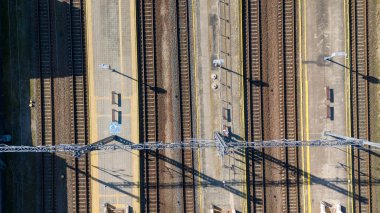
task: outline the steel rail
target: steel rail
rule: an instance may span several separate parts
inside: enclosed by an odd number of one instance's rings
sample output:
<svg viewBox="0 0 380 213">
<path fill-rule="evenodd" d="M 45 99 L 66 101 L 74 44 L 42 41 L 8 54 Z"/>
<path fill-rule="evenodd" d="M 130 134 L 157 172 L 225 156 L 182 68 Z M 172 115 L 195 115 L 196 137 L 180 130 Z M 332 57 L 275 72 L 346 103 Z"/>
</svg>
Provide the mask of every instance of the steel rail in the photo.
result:
<svg viewBox="0 0 380 213">
<path fill-rule="evenodd" d="M 69 66 L 71 73 L 70 81 L 71 91 L 70 111 L 71 113 L 71 144 L 87 145 L 88 141 L 88 113 L 87 90 L 87 78 L 85 53 L 84 12 L 84 1 L 80 0 L 71 0 L 70 3 L 68 13 L 70 30 L 69 37 L 69 56 L 70 54 Z M 84 158 L 74 158 L 69 162 L 74 169 L 71 176 L 72 194 L 72 212 L 91 212 L 90 195 L 90 179 L 89 157 L 87 156 Z"/>
<path fill-rule="evenodd" d="M 367 21 L 368 3 L 366 0 L 351 0 L 350 3 L 350 32 L 351 37 L 350 41 L 351 47 L 351 85 L 351 91 L 352 125 L 352 136 L 356 138 L 370 140 L 370 119 L 369 88 L 368 75 L 369 77 L 368 50 L 368 19 Z M 352 171 L 355 184 L 353 190 L 355 200 L 354 201 L 354 209 L 358 212 L 372 212 L 372 191 L 371 182 L 372 178 L 371 169 L 371 156 L 370 152 L 357 149 L 352 151 L 353 163 Z"/>
<path fill-rule="evenodd" d="M 244 75 L 245 79 L 244 84 L 245 90 L 245 122 L 247 131 L 246 132 L 246 140 L 254 140 L 258 141 L 263 140 L 264 136 L 263 131 L 263 112 L 262 108 L 263 100 L 261 56 L 261 4 L 261 0 L 247 0 L 242 3 L 243 17 L 244 57 Z M 247 176 L 248 184 L 247 188 L 249 200 L 248 209 L 253 212 L 266 212 L 265 189 L 265 162 L 263 156 L 265 153 L 265 149 L 253 150 L 248 149 L 246 154 L 247 166 Z M 262 184 L 256 184 L 256 182 L 261 182 Z"/>
<path fill-rule="evenodd" d="M 54 125 L 55 121 L 54 110 L 54 84 L 53 77 L 55 60 L 54 41 L 54 36 L 51 35 L 54 33 L 54 15 L 54 6 L 51 5 L 51 1 L 47 0 L 38 0 L 37 8 L 38 6 L 38 39 L 39 53 L 40 91 L 39 104 L 36 105 L 40 110 L 41 128 L 39 132 L 39 137 L 41 141 L 41 145 L 50 146 L 55 145 L 55 132 Z M 55 183 L 55 156 L 51 154 L 43 154 L 42 157 L 42 169 L 41 167 L 42 175 L 42 212 L 54 212 L 56 208 Z"/>
<path fill-rule="evenodd" d="M 177 21 L 178 51 L 179 73 L 180 99 L 181 127 L 181 140 L 187 140 L 193 137 L 192 113 L 191 86 L 190 48 L 189 27 L 189 6 L 187 0 L 177 0 Z M 183 184 L 184 182 L 183 191 L 184 212 L 194 212 L 195 206 L 195 198 L 194 181 L 193 164 L 194 158 L 192 150 L 187 149 L 182 151 L 182 161 L 183 165 L 182 170 Z M 189 187 L 190 184 L 193 187 Z"/>
<path fill-rule="evenodd" d="M 139 8 L 139 41 L 140 45 L 139 50 L 139 55 L 140 61 L 139 66 L 141 71 L 139 74 L 140 82 L 139 86 L 141 111 L 140 116 L 141 116 L 140 129 L 142 141 L 156 141 L 158 136 L 158 112 L 157 108 L 158 104 L 157 93 L 156 89 L 157 83 L 156 54 L 156 27 L 155 22 L 156 4 L 156 0 L 144 0 L 138 2 Z M 143 163 L 142 182 L 142 195 L 145 196 L 143 202 L 141 202 L 142 212 L 160 212 L 159 183 L 159 166 L 158 153 L 154 150 L 143 150 L 146 152 L 140 152 Z"/>
</svg>

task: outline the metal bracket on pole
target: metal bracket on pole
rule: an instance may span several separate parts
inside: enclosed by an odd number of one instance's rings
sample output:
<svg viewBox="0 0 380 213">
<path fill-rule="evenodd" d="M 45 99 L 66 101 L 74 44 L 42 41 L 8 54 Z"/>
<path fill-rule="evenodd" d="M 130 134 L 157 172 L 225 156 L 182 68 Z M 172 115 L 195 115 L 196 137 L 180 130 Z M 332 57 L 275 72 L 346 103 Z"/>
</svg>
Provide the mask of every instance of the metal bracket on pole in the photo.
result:
<svg viewBox="0 0 380 213">
<path fill-rule="evenodd" d="M 223 156 L 228 154 L 228 147 L 221 135 L 217 132 L 214 132 L 214 137 L 216 141 L 216 145 L 218 152 L 221 157 L 223 157 Z"/>
<path fill-rule="evenodd" d="M 380 147 L 380 143 L 379 145 L 373 145 L 371 144 L 375 144 L 375 143 L 367 141 L 367 140 L 362 139 L 358 139 L 350 137 L 344 136 L 330 132 L 331 131 L 325 131 L 324 134 L 325 136 L 329 136 L 334 138 L 346 141 L 349 141 L 358 142 L 359 145 L 356 146 L 370 145 L 373 146 Z"/>
<path fill-rule="evenodd" d="M 345 136 L 344 136 L 330 132 L 331 131 L 325 131 L 324 134 L 325 136 L 329 136 L 335 138 L 345 140 L 357 140 L 357 139 Z"/>
<path fill-rule="evenodd" d="M 372 147 L 379 148 L 380 148 L 380 143 L 371 142 L 367 141 L 363 141 L 364 144 Z"/>
<path fill-rule="evenodd" d="M 334 57 L 340 57 L 344 56 L 342 57 L 347 57 L 347 54 L 344 52 L 341 51 L 337 52 L 333 52 L 330 56 L 324 57 L 325 62 L 326 61 L 330 60 Z"/>
<path fill-rule="evenodd" d="M 347 140 L 354 140 L 359 141 L 363 144 L 361 145 L 366 145 L 371 146 L 376 148 L 380 148 L 380 143 L 371 142 L 367 140 L 361 139 L 357 139 L 349 137 L 343 136 L 329 132 L 325 132 L 325 135 L 340 139 Z"/>
<path fill-rule="evenodd" d="M 213 65 L 216 67 L 220 67 L 224 64 L 224 60 L 222 59 L 217 59 L 213 60 Z"/>
</svg>

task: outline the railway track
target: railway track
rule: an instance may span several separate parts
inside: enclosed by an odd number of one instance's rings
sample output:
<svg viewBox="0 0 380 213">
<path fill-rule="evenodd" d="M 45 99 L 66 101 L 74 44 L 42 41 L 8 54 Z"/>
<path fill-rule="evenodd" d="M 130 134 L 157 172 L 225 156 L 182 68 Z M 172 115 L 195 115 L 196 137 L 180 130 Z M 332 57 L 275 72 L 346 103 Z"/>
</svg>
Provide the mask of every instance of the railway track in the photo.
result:
<svg viewBox="0 0 380 213">
<path fill-rule="evenodd" d="M 49 0 L 38 0 L 38 27 L 39 49 L 40 91 L 39 102 L 40 100 L 41 124 L 40 137 L 41 145 L 55 145 L 54 118 L 54 90 L 53 84 L 54 54 L 53 46 L 54 42 L 54 38 L 51 34 L 53 33 L 51 16 L 52 12 L 52 7 Z M 54 177 L 55 169 L 55 154 L 42 154 L 42 212 L 55 212 L 56 207 L 55 192 L 55 181 Z"/>
<path fill-rule="evenodd" d="M 71 0 L 68 12 L 70 30 L 69 37 L 69 51 L 70 59 L 69 68 L 71 71 L 70 83 L 71 91 L 70 105 L 71 119 L 71 129 L 70 133 L 71 137 L 71 143 L 80 145 L 84 145 L 88 144 L 88 112 L 87 89 L 87 81 L 85 53 L 84 22 L 84 2 L 81 0 Z M 90 195 L 90 167 L 89 156 L 87 155 L 82 158 L 72 158 L 70 163 L 74 170 L 71 174 L 72 198 L 72 212 L 91 212 Z"/>
<path fill-rule="evenodd" d="M 141 81 L 140 88 L 141 97 L 140 102 L 142 120 L 141 121 L 141 141 L 157 141 L 158 134 L 157 129 L 157 94 L 155 90 L 157 82 L 156 73 L 155 30 L 155 0 L 145 0 L 139 2 L 139 19 L 140 23 L 139 38 L 141 46 L 140 47 L 140 69 L 141 67 L 140 77 Z M 142 187 L 144 190 L 145 202 L 142 202 L 142 211 L 149 212 L 160 212 L 159 187 L 159 177 L 158 173 L 159 169 L 158 156 L 158 151 L 144 151 L 141 153 L 143 160 L 144 167 L 143 174 L 144 186 Z"/>
<path fill-rule="evenodd" d="M 295 24 L 295 1 L 289 0 L 278 0 L 278 15 L 277 19 L 278 23 L 278 45 L 279 59 L 278 57 L 279 82 L 280 98 L 279 96 L 280 106 L 280 134 L 281 138 L 292 140 L 297 140 L 297 135 L 296 86 L 296 58 L 295 54 L 296 50 L 295 33 L 296 29 Z M 298 148 L 289 148 L 281 148 L 281 157 L 284 163 L 284 167 L 281 174 L 282 178 L 286 184 L 282 186 L 282 200 L 284 208 L 283 209 L 284 212 L 299 212 L 300 208 L 298 180 L 298 174 L 297 170 L 298 166 Z"/>
<path fill-rule="evenodd" d="M 181 137 L 182 141 L 188 141 L 193 138 L 192 129 L 192 113 L 191 90 L 191 72 L 190 68 L 189 33 L 189 9 L 188 0 L 177 0 L 177 18 L 178 38 L 179 74 L 180 96 L 181 124 Z M 195 199 L 194 181 L 193 162 L 194 158 L 192 149 L 182 149 L 183 179 L 183 192 L 184 212 L 195 212 Z"/>
<path fill-rule="evenodd" d="M 351 3 L 350 13 L 351 43 L 351 90 L 352 121 L 352 137 L 370 140 L 369 99 L 368 82 L 366 78 L 369 74 L 368 63 L 368 39 L 367 35 L 368 31 L 367 14 L 367 1 L 363 0 L 352 0 Z M 371 170 L 370 165 L 371 159 L 370 152 L 358 149 L 355 149 L 353 153 L 353 163 L 354 193 L 355 195 L 354 208 L 356 212 L 372 212 L 372 200 L 371 177 Z"/>
<path fill-rule="evenodd" d="M 246 135 L 246 139 L 249 141 L 263 141 L 263 119 L 262 106 L 263 102 L 262 95 L 262 86 L 261 49 L 261 11 L 260 0 L 247 0 L 243 2 L 243 17 L 244 55 L 244 75 L 245 81 L 246 123 L 247 128 Z M 266 212 L 265 193 L 265 174 L 264 165 L 265 165 L 263 156 L 265 152 L 264 149 L 247 150 L 247 173 L 249 182 L 248 183 L 249 203 L 248 207 L 251 212 Z M 256 182 L 262 183 L 257 185 Z"/>
</svg>

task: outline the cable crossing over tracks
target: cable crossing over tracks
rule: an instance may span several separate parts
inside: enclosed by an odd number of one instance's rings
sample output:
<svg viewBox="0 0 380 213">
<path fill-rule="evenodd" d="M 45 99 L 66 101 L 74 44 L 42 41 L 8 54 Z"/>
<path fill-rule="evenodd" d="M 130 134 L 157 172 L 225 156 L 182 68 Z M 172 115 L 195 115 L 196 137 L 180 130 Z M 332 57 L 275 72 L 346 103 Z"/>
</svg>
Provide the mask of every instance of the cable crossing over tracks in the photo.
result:
<svg viewBox="0 0 380 213">
<path fill-rule="evenodd" d="M 380 144 L 375 143 L 360 139 L 350 138 L 329 133 L 327 135 L 335 138 L 334 139 L 330 139 L 303 141 L 275 140 L 268 141 L 246 142 L 241 141 L 239 142 L 226 141 L 224 137 L 219 133 L 215 133 L 215 140 L 199 139 L 195 139 L 188 141 L 175 142 L 171 143 L 155 142 L 149 142 L 137 144 L 133 144 L 129 141 L 115 135 L 111 136 L 92 144 L 86 145 L 62 144 L 47 146 L 9 146 L 4 144 L 0 144 L 0 152 L 16 153 L 20 152 L 49 153 L 61 152 L 62 153 L 69 153 L 76 157 L 80 157 L 85 154 L 94 151 L 139 150 L 151 150 L 174 149 L 199 149 L 215 147 L 218 149 L 220 156 L 228 155 L 237 149 L 251 148 L 255 149 L 262 148 L 291 147 L 299 147 L 303 146 L 316 147 L 355 146 L 361 147 L 367 145 L 380 148 Z M 107 144 L 113 141 L 119 142 L 119 144 Z"/>
</svg>

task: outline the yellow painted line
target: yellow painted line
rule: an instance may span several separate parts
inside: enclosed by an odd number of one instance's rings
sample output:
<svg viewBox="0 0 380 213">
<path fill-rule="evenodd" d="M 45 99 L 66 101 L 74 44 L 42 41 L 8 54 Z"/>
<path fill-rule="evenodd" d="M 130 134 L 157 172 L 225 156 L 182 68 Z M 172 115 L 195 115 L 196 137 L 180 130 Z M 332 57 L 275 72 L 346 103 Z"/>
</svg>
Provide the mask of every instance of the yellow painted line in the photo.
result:
<svg viewBox="0 0 380 213">
<path fill-rule="evenodd" d="M 119 0 L 118 3 L 118 20 L 119 36 L 119 46 L 120 62 L 121 72 L 125 71 L 124 70 L 124 63 L 122 63 L 123 57 L 123 44 L 122 27 L 122 13 L 121 9 L 122 5 L 122 0 Z"/>
<path fill-rule="evenodd" d="M 348 135 L 348 111 L 347 109 L 348 107 L 347 92 L 347 74 L 345 70 L 344 90 L 345 98 L 345 117 L 346 135 Z M 346 0 L 343 1 L 344 17 L 344 23 L 345 37 L 344 50 L 347 54 L 347 35 L 346 26 L 347 28 L 346 21 Z M 351 212 L 350 203 L 350 183 L 347 183 L 347 212 Z M 347 147 L 346 150 L 346 162 L 347 168 L 351 168 L 349 166 L 349 147 Z M 350 169 L 347 169 L 347 173 L 346 176 L 348 180 L 350 180 L 349 177 Z M 345 67 L 347 64 L 347 60 L 345 60 Z"/>
<path fill-rule="evenodd" d="M 306 193 L 305 176 L 305 165 L 304 152 L 304 148 L 302 145 L 301 150 L 301 152 L 302 168 L 303 173 L 302 178 L 303 182 L 302 187 L 303 185 L 303 212 L 306 213 Z"/>
<path fill-rule="evenodd" d="M 351 203 L 350 207 L 351 209 L 349 210 L 352 210 L 347 212 L 352 212 L 356 211 L 354 209 L 354 197 L 352 191 L 353 193 L 353 187 L 352 178 L 353 180 L 352 175 L 353 175 L 351 171 L 351 169 L 349 169 L 349 173 L 350 187 L 350 193 L 352 197 L 351 198 Z M 352 151 L 352 147 L 347 148 L 349 149 L 349 165 L 348 163 L 349 167 L 347 168 L 351 168 L 353 166 L 351 162 L 353 161 L 351 161 Z"/>
<path fill-rule="evenodd" d="M 311 184 L 310 177 L 310 147 L 308 146 L 306 147 L 307 169 L 307 178 L 308 186 L 307 184 L 308 192 L 308 212 L 310 213 L 312 212 L 311 203 L 311 187 L 310 182 Z M 306 140 L 310 140 L 309 135 L 309 121 L 308 102 L 308 82 L 306 79 L 305 86 L 305 98 L 306 116 Z M 306 66 L 305 67 L 305 75 L 307 73 Z"/>
<path fill-rule="evenodd" d="M 306 140 L 309 140 L 309 110 L 308 112 L 309 107 L 308 102 L 309 104 L 308 97 L 308 75 L 307 66 L 306 64 L 304 69 L 305 75 L 305 124 L 305 128 Z M 312 211 L 311 204 L 311 200 L 310 171 L 310 147 L 306 147 L 306 160 L 307 180 L 307 188 L 308 208 L 308 212 L 311 213 Z M 304 24 L 304 58 L 302 59 L 306 60 L 307 58 L 307 26 L 306 5 L 306 0 L 303 0 L 303 4 Z"/>
<path fill-rule="evenodd" d="M 350 110 L 351 112 L 350 103 L 350 77 L 351 73 L 349 72 L 345 72 L 345 94 L 346 116 L 346 134 L 347 136 L 351 136 L 351 117 Z M 347 168 L 349 168 L 347 171 L 347 178 L 351 182 L 347 183 L 347 212 L 352 212 L 354 211 L 353 206 L 354 199 L 352 195 L 352 183 L 351 162 L 351 147 L 347 147 L 347 155 L 346 160 Z M 349 13 L 349 5 L 347 0 L 344 0 L 343 6 L 344 10 L 344 18 L 345 40 L 345 52 L 346 52 L 348 56 L 345 61 L 345 66 L 349 65 L 350 57 L 350 47 L 349 43 L 350 39 L 350 34 Z"/>
<path fill-rule="evenodd" d="M 131 66 L 132 76 L 134 79 L 138 79 L 138 70 L 137 35 L 137 17 L 136 4 L 136 0 L 130 0 L 130 20 L 131 42 Z M 139 123 L 138 90 L 138 83 L 132 85 L 131 108 L 131 139 L 134 143 L 139 141 Z M 140 212 L 140 200 L 141 196 L 140 191 L 140 168 L 139 151 L 132 151 L 132 161 L 133 181 L 136 183 L 138 187 L 134 188 L 132 192 L 134 195 L 138 195 L 139 199 L 134 201 L 132 204 L 133 208 L 136 212 Z"/>
<path fill-rule="evenodd" d="M 350 179 L 350 159 L 349 161 L 350 155 L 349 153 L 350 151 L 348 146 L 346 149 L 346 164 L 348 169 L 347 170 L 347 175 L 346 175 L 348 179 L 349 181 Z M 347 196 L 347 212 L 351 212 L 351 208 L 350 193 L 350 183 L 347 183 L 347 191 L 348 189 Z"/>
<path fill-rule="evenodd" d="M 240 58 L 240 69 L 239 69 L 241 76 L 244 76 L 244 71 L 243 73 L 244 68 L 243 59 L 244 55 L 243 50 L 243 16 L 242 5 L 242 1 L 240 1 L 239 6 L 239 32 L 240 34 L 239 38 L 240 42 L 240 52 L 239 50 L 240 55 L 239 60 Z M 246 194 L 245 200 L 242 200 L 242 212 L 247 212 L 248 210 L 249 200 L 247 190 L 247 182 L 248 184 L 246 165 L 247 164 L 245 156 L 245 149 L 243 152 L 243 156 L 241 160 L 241 161 L 245 163 L 241 163 L 242 167 L 244 171 L 243 174 L 243 179 L 245 182 L 245 184 L 241 186 L 241 191 Z M 244 93 L 244 89 L 240 89 L 242 98 L 240 102 L 241 110 L 241 122 L 240 126 L 244 128 L 242 128 L 242 133 L 245 137 L 246 132 L 245 125 L 245 114 Z M 241 77 L 240 83 L 240 87 L 238 88 L 244 88 L 244 81 L 245 81 L 244 77 Z M 245 141 L 248 138 L 244 138 Z"/>
<path fill-rule="evenodd" d="M 309 140 L 309 123 L 308 100 L 308 88 L 307 65 L 302 65 L 302 61 L 306 60 L 307 56 L 307 30 L 306 7 L 306 0 L 299 0 L 299 13 L 300 17 L 299 26 L 300 31 L 299 35 L 300 37 L 299 41 L 300 45 L 300 62 L 301 60 L 300 69 L 300 75 L 301 91 L 300 89 L 301 97 L 301 138 L 304 140 Z M 312 213 L 311 202 L 310 169 L 310 147 L 305 147 L 307 148 L 301 147 L 301 155 L 303 175 L 302 174 L 303 186 L 303 208 L 304 206 L 303 212 L 305 213 L 307 207 L 307 212 Z M 303 115 L 303 110 L 305 110 L 305 121 Z M 305 168 L 305 153 L 306 155 L 306 171 Z M 305 181 L 307 175 L 307 190 Z M 302 36 L 303 38 L 303 46 L 302 43 Z M 306 83 L 303 86 L 303 81 Z M 305 97 L 305 104 L 303 101 Z M 301 31 L 303 31 L 303 36 L 301 32 Z M 301 17 L 303 13 L 303 18 Z M 307 200 L 305 199 L 307 195 Z M 302 90 L 305 89 L 305 92 Z M 305 128 L 303 128 L 304 126 L 305 123 Z"/>
<path fill-rule="evenodd" d="M 98 137 L 97 132 L 98 132 L 97 128 L 96 115 L 96 102 L 94 92 L 95 91 L 94 84 L 94 70 L 93 45 L 92 47 L 93 42 L 92 33 L 93 33 L 92 12 L 92 0 L 86 0 L 86 30 L 87 62 L 87 66 L 88 70 L 87 73 L 88 77 L 89 93 L 89 124 L 90 128 L 89 129 L 89 133 L 90 143 L 97 141 Z M 91 180 L 90 184 L 91 186 L 91 198 L 92 210 L 95 212 L 100 212 L 99 205 L 100 207 L 99 200 L 99 184 L 95 181 Z M 95 153 L 90 153 L 91 165 L 94 165 L 98 166 L 98 155 L 94 154 Z M 92 177 L 98 179 L 99 174 L 97 169 L 95 169 L 91 166 L 90 171 Z"/>
<path fill-rule="evenodd" d="M 301 0 L 298 0 L 298 17 L 301 17 L 298 19 L 299 39 L 298 37 L 299 49 L 300 64 L 299 62 L 300 77 L 299 79 L 300 85 L 300 110 L 301 108 L 300 117 L 300 123 L 301 123 L 300 127 L 301 131 L 300 130 L 301 140 L 305 140 L 304 135 L 304 122 L 303 118 L 304 108 L 303 97 L 304 99 L 303 92 L 303 65 L 302 60 L 303 62 L 303 56 L 302 51 L 303 53 L 302 38 L 302 29 L 303 24 L 302 19 L 302 11 L 301 9 L 303 5 Z M 303 207 L 303 212 L 306 213 L 306 198 L 305 193 L 306 189 L 305 180 L 305 167 L 304 152 L 304 148 L 302 145 L 301 150 L 301 158 L 303 175 L 302 176 L 302 187 Z"/>
<path fill-rule="evenodd" d="M 192 12 L 191 10 L 192 16 L 192 26 L 193 24 L 192 31 L 193 36 L 194 66 L 194 74 L 195 94 L 195 100 L 196 120 L 196 137 L 199 137 L 200 132 L 199 128 L 200 124 L 199 117 L 200 119 L 198 104 L 199 103 L 198 98 L 198 90 L 197 71 L 198 73 L 197 65 L 198 67 L 197 61 L 197 57 L 198 57 L 197 53 L 196 26 L 197 28 L 195 17 L 195 0 L 192 0 Z M 202 177 L 198 176 L 198 183 L 199 203 L 199 210 L 201 213 L 203 212 L 202 203 L 202 193 L 201 182 L 201 178 Z M 198 169 L 198 173 L 201 173 L 202 166 L 201 165 L 201 151 L 199 148 L 197 152 Z"/>
<path fill-rule="evenodd" d="M 301 132 L 300 130 L 301 135 L 301 139 L 304 140 L 303 119 L 303 68 L 302 45 L 302 19 L 301 4 L 301 0 L 298 0 L 299 7 L 298 16 L 299 17 L 301 17 L 301 18 L 298 19 L 299 31 L 299 36 L 298 40 L 299 46 L 299 53 L 300 61 L 299 65 L 300 73 L 300 95 L 301 97 L 300 102 L 301 108 L 300 119 L 301 127 L 300 125 Z M 302 147 L 303 149 L 303 146 Z"/>
</svg>

